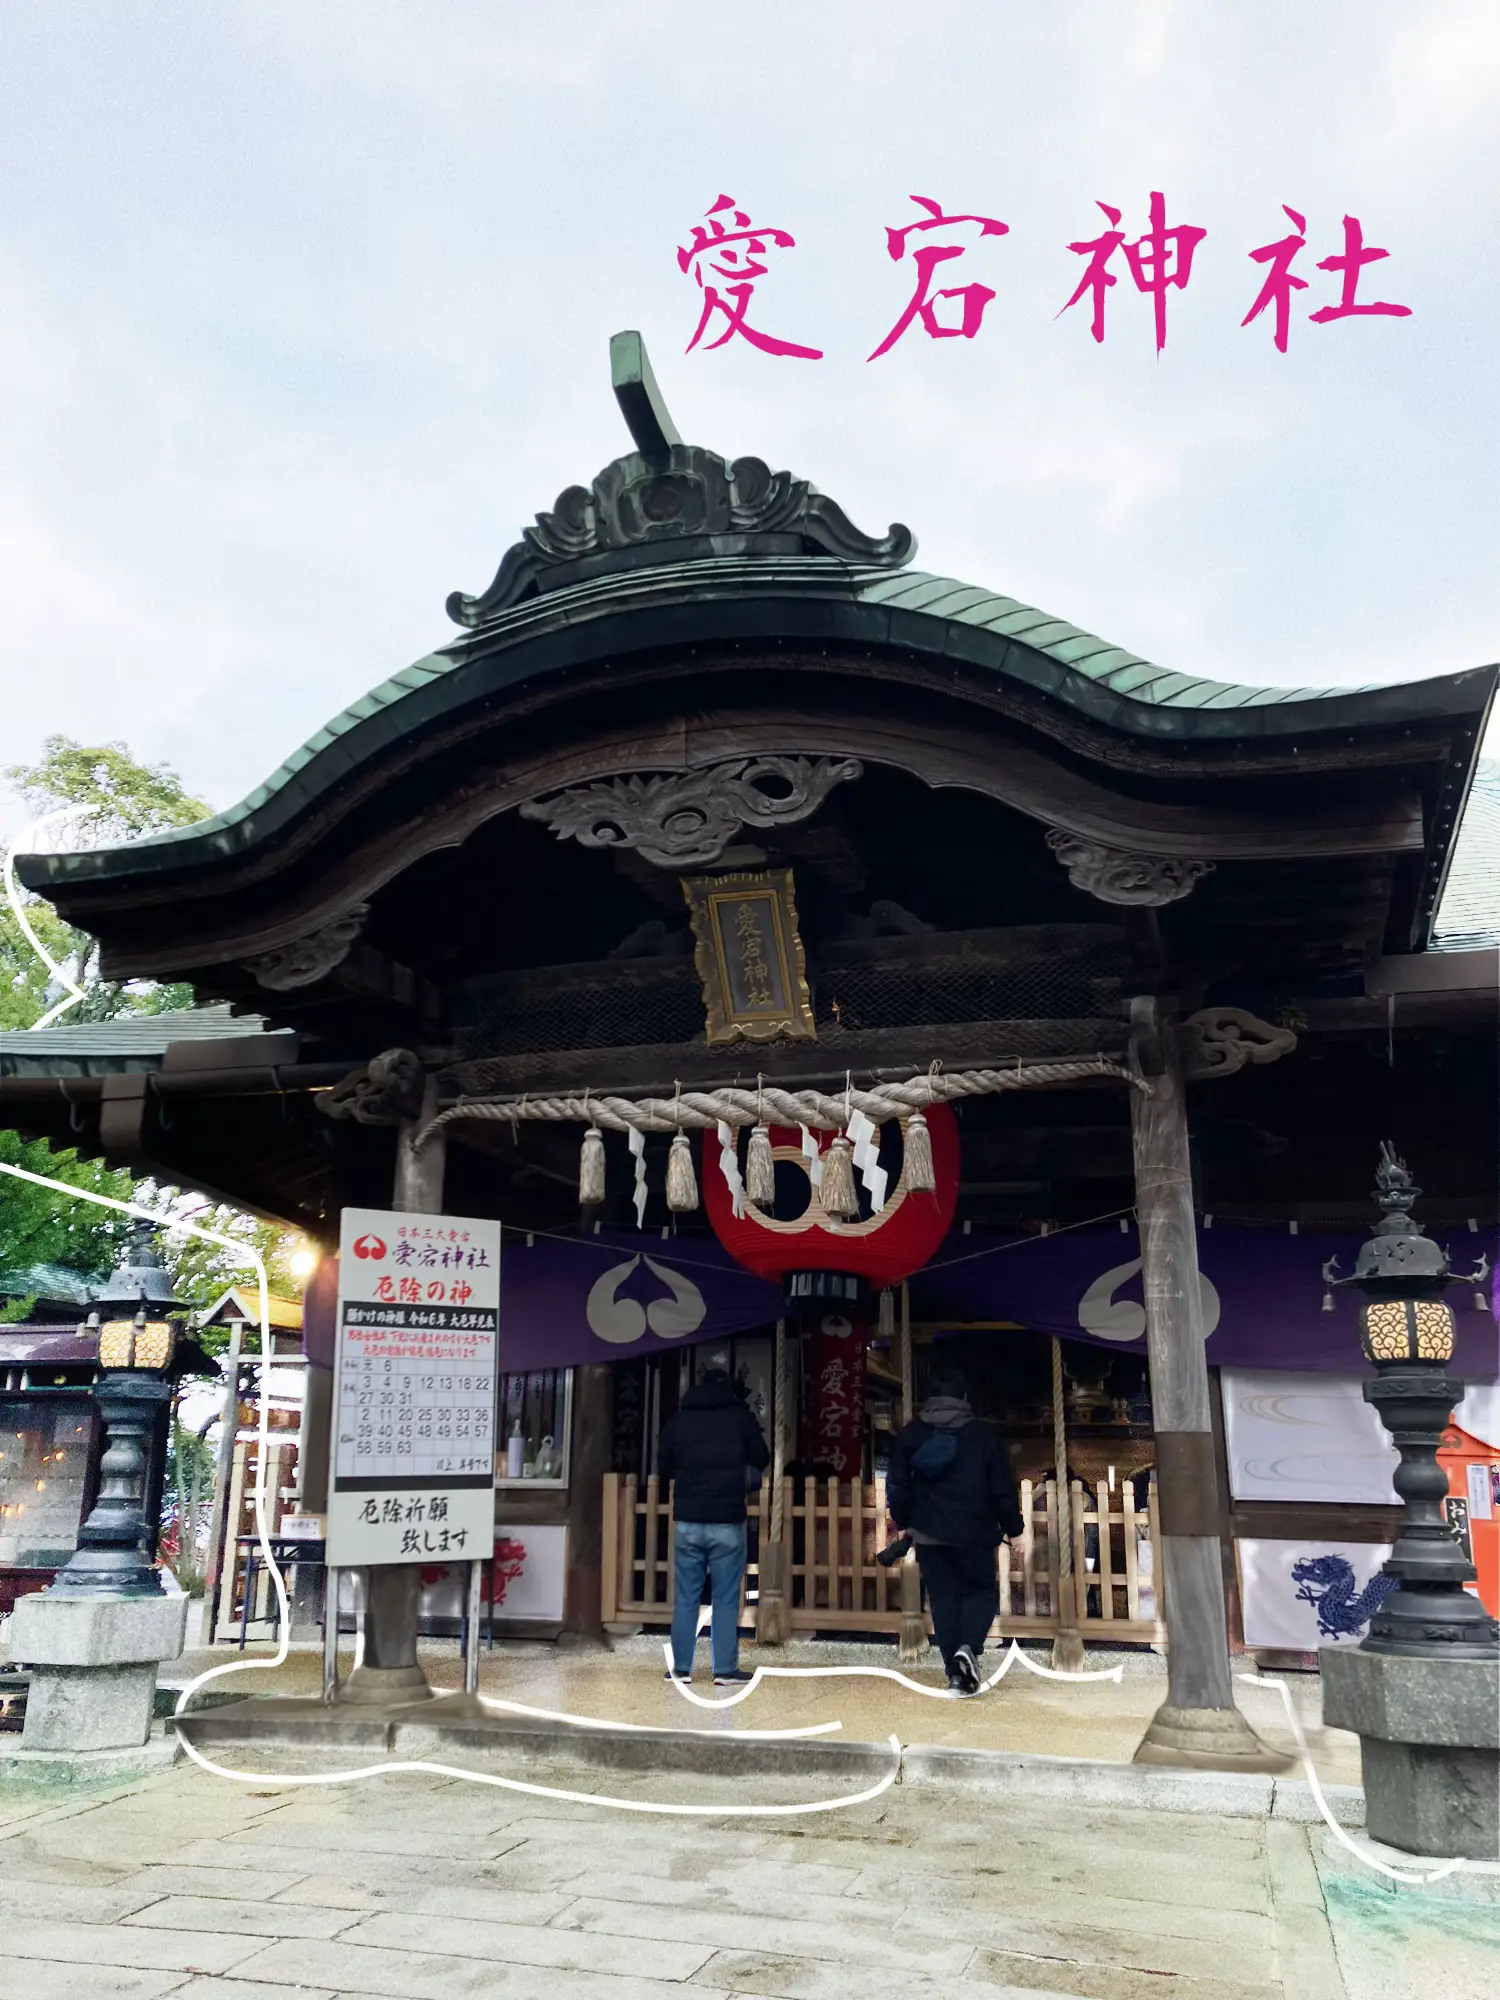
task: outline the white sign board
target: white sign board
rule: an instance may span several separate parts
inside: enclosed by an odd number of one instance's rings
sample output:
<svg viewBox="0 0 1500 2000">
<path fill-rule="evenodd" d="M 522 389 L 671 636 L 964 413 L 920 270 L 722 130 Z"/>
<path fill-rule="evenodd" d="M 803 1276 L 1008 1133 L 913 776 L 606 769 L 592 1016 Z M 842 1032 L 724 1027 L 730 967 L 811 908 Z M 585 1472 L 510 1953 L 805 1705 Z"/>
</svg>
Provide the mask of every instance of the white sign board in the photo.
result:
<svg viewBox="0 0 1500 2000">
<path fill-rule="evenodd" d="M 1235 1499 L 1386 1505 L 1398 1503 L 1391 1477 L 1400 1459 L 1374 1409 L 1364 1401 L 1359 1377 L 1225 1368 L 1221 1375 L 1230 1489 Z"/>
<path fill-rule="evenodd" d="M 564 1616 L 567 1530 L 563 1524 L 508 1526 L 502 1522 L 496 1531 L 493 1570 L 486 1583 L 493 1592 L 495 1621 L 530 1620 L 560 1625 Z M 463 1614 L 466 1573 L 462 1564 L 449 1567 L 422 1587 L 421 1608 L 423 1615 L 460 1618 Z"/>
<path fill-rule="evenodd" d="M 1236 1538 L 1235 1547 L 1239 1565 L 1245 1645 L 1250 1648 L 1311 1653 L 1328 1644 L 1359 1644 L 1368 1630 L 1369 1621 L 1391 1586 L 1379 1573 L 1392 1551 L 1389 1544 L 1311 1542 Z"/>
<path fill-rule="evenodd" d="M 494 1450 L 499 1298 L 500 1224 L 496 1221 L 346 1207 L 341 1228 L 333 1450 L 326 1560 L 331 1567 L 488 1559 L 494 1539 Z"/>
</svg>

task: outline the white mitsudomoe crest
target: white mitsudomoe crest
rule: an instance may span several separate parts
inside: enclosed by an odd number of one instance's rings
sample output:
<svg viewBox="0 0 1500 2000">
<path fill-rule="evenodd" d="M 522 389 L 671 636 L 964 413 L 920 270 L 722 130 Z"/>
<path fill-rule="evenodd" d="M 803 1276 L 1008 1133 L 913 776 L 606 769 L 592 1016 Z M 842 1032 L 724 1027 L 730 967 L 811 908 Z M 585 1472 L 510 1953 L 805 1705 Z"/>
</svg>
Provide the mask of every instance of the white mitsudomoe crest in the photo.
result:
<svg viewBox="0 0 1500 2000">
<path fill-rule="evenodd" d="M 649 1331 L 662 1339 L 681 1338 L 696 1331 L 703 1324 L 707 1309 L 701 1290 L 686 1276 L 648 1256 L 638 1254 L 604 1271 L 591 1288 L 586 1303 L 586 1319 L 593 1334 L 608 1343 L 622 1345 L 634 1343 Z M 642 1263 L 670 1289 L 671 1297 L 653 1299 L 644 1304 L 635 1299 L 619 1297 L 621 1288 Z"/>
<path fill-rule="evenodd" d="M 1142 1337 L 1146 1330 L 1145 1306 L 1139 1301 L 1113 1296 L 1123 1285 L 1142 1271 L 1142 1260 L 1138 1258 L 1106 1270 L 1088 1288 L 1079 1302 L 1077 1318 L 1081 1329 L 1100 1339 L 1124 1342 Z M 1212 1282 L 1200 1272 L 1200 1290 L 1204 1339 L 1212 1334 L 1219 1322 L 1221 1310 L 1220 1297 Z"/>
</svg>

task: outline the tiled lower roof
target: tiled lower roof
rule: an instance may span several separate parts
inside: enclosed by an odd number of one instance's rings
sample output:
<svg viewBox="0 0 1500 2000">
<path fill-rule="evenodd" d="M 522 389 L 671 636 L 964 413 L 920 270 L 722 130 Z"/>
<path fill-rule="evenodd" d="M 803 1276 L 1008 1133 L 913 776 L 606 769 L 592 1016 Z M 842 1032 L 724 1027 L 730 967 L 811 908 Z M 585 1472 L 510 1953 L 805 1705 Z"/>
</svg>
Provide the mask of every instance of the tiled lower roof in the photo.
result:
<svg viewBox="0 0 1500 2000">
<path fill-rule="evenodd" d="M 70 1024 L 65 1018 L 49 1028 L 0 1032 L 0 1056 L 109 1055 L 162 1056 L 172 1041 L 215 1039 L 267 1033 L 265 1020 L 255 1015 L 234 1015 L 227 1005 L 149 1014 L 126 1013 L 106 1021 Z"/>
<path fill-rule="evenodd" d="M 1477 765 L 1470 795 L 1456 836 L 1452 863 L 1435 923 L 1433 948 L 1440 950 L 1473 949 L 1500 944 L 1500 760 L 1482 759 Z"/>
</svg>

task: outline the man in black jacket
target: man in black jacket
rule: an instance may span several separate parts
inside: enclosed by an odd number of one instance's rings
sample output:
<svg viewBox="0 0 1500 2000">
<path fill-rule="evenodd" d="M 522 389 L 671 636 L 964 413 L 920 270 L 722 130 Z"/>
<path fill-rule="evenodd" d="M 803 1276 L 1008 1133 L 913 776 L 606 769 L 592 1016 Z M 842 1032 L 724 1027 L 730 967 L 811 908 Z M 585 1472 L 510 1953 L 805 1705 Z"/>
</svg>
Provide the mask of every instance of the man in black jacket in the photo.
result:
<svg viewBox="0 0 1500 2000">
<path fill-rule="evenodd" d="M 887 1479 L 887 1505 L 893 1521 L 913 1541 L 950 1687 L 961 1694 L 977 1694 L 982 1680 L 977 1660 L 999 1607 L 995 1551 L 1001 1540 L 1024 1529 L 1006 1447 L 988 1426 L 975 1420 L 964 1378 L 955 1370 L 941 1365 L 931 1373 L 929 1393 L 916 1421 L 904 1427 L 894 1440 Z"/>
<path fill-rule="evenodd" d="M 765 1469 L 770 1455 L 765 1439 L 725 1368 L 711 1366 L 684 1396 L 679 1411 L 663 1426 L 658 1447 L 658 1473 L 663 1488 L 672 1483 L 675 1532 L 671 1678 L 691 1678 L 699 1612 L 705 1578 L 711 1590 L 711 1650 L 715 1685 L 728 1685 L 749 1679 L 738 1667 L 739 1599 L 746 1558 L 746 1497 L 751 1473 Z"/>
</svg>

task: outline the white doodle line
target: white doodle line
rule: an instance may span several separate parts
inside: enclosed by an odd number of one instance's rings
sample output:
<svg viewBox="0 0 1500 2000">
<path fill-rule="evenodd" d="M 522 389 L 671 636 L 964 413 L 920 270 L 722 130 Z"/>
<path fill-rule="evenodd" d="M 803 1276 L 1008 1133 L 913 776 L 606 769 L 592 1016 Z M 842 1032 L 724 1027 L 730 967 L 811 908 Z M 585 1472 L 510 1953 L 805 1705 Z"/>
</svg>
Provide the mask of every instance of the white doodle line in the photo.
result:
<svg viewBox="0 0 1500 2000">
<path fill-rule="evenodd" d="M 894 1733 L 888 1740 L 893 1756 L 893 1767 L 874 1785 L 861 1793 L 807 1803 L 734 1805 L 674 1803 L 626 1799 L 553 1788 L 429 1760 L 394 1760 L 343 1772 L 290 1775 L 268 1772 L 245 1772 L 215 1763 L 182 1738 L 183 1746 L 197 1765 L 214 1775 L 242 1783 L 288 1787 L 344 1784 L 397 1773 L 418 1772 L 486 1785 L 536 1797 L 642 1813 L 718 1818 L 795 1816 L 851 1808 L 879 1797 L 896 1783 L 901 1770 L 901 1744 Z"/>
<path fill-rule="evenodd" d="M 38 834 L 60 820 L 92 816 L 75 805 L 47 814 L 33 821 L 7 845 L 4 866 L 4 886 L 11 911 L 27 940 L 54 978 L 66 988 L 68 997 L 51 1008 L 32 1025 L 32 1032 L 47 1027 L 85 997 L 84 990 L 50 954 L 37 935 L 25 913 L 14 877 L 14 860 L 19 842 L 25 840 L 29 852 Z"/>
<path fill-rule="evenodd" d="M 286 1663 L 290 1644 L 290 1616 L 284 1577 L 272 1551 L 266 1521 L 271 1346 L 267 1272 L 259 1253 L 239 1240 L 184 1220 L 173 1222 L 144 1207 L 0 1161 L 0 1173 L 161 1226 L 176 1227 L 227 1250 L 254 1269 L 257 1281 L 261 1366 L 258 1399 L 257 1476 L 253 1496 L 258 1552 L 270 1575 L 278 1604 L 279 1645 L 274 1657 L 227 1662 L 204 1671 L 182 1689 L 173 1714 L 181 1715 L 192 1694 L 213 1680 L 238 1671 L 274 1671 Z M 354 1771 L 293 1776 L 239 1772 L 211 1761 L 179 1734 L 179 1741 L 193 1761 L 206 1771 L 233 1781 L 294 1786 L 348 1783 L 396 1772 L 420 1771 L 553 1799 L 631 1811 L 702 1816 L 778 1816 L 836 1810 L 867 1802 L 889 1790 L 901 1773 L 901 1743 L 892 1732 L 893 1769 L 870 1790 L 838 1799 L 791 1806 L 700 1806 L 633 1801 L 548 1788 L 424 1760 L 383 1763 Z M 1285 1681 L 1241 1675 L 1242 1682 L 1280 1690 L 1316 1803 L 1338 1840 L 1364 1864 L 1392 1878 L 1420 1884 L 1466 1869 L 1486 1873 L 1500 1872 L 1500 1865 L 1455 1858 L 1424 1874 L 1395 1869 L 1353 1842 L 1334 1818 L 1322 1791 Z M 675 1679 L 673 1684 L 692 1704 L 712 1710 L 738 1705 L 766 1678 L 867 1676 L 889 1679 L 933 1699 L 962 1699 L 954 1690 L 929 1688 L 892 1669 L 867 1667 L 757 1667 L 745 1688 L 720 1701 L 709 1701 Z M 72 996 L 33 1025 L 40 1029 L 84 996 L 39 942 L 21 907 L 12 870 L 17 843 L 10 842 L 4 860 L 4 886 L 10 907 L 27 939 Z M 1014 1638 L 1001 1665 L 979 1691 L 993 1690 L 1016 1659 L 1038 1676 L 1063 1680 L 1123 1680 L 1123 1667 L 1074 1673 L 1044 1668 L 1024 1654 Z M 587 1727 L 647 1728 L 541 1710 L 483 1697 L 485 1704 Z M 813 1728 L 771 1732 L 714 1732 L 736 1737 L 789 1740 L 841 1728 L 835 1723 Z M 33 822 L 29 835 L 63 814 Z M 663 1647 L 670 1668 L 670 1643 Z"/>
<path fill-rule="evenodd" d="M 673 1684 L 682 1696 L 696 1706 L 709 1709 L 729 1708 L 748 1698 L 764 1678 L 815 1678 L 867 1677 L 888 1679 L 921 1696 L 944 1701 L 974 1699 L 954 1689 L 934 1687 L 914 1680 L 894 1669 L 872 1666 L 828 1666 L 792 1667 L 757 1665 L 745 1686 L 719 1701 L 697 1695 L 685 1681 L 674 1676 Z M 1013 1637 L 998 1669 L 976 1691 L 982 1695 L 996 1687 L 1016 1660 L 1040 1677 L 1068 1681 L 1112 1681 L 1118 1684 L 1123 1678 L 1123 1664 L 1106 1669 L 1074 1672 L 1047 1668 L 1027 1657 Z M 673 1667 L 671 1642 L 662 1643 L 667 1667 Z"/>
<path fill-rule="evenodd" d="M 623 1810 L 716 1816 L 770 1816 L 825 1811 L 856 1805 L 877 1797 L 897 1780 L 900 1767 L 900 1739 L 890 1738 L 895 1760 L 892 1770 L 873 1788 L 856 1795 L 789 1806 L 692 1806 L 618 1799 L 543 1787 L 425 1760 L 385 1762 L 350 1772 L 302 1775 L 236 1771 L 210 1760 L 179 1732 L 179 1742 L 193 1761 L 211 1774 L 241 1782 L 296 1785 L 351 1782 L 392 1772 L 421 1771 L 575 1803 L 613 1806 Z M 239 1671 L 275 1671 L 285 1664 L 290 1646 L 290 1619 L 284 1578 L 272 1552 L 266 1520 L 270 1370 L 268 1364 L 260 1370 L 257 1477 L 253 1495 L 258 1547 L 277 1594 L 280 1638 L 275 1656 L 222 1663 L 193 1678 L 180 1692 L 173 1714 L 181 1715 L 192 1696 L 211 1681 Z M 0 1173 L 161 1226 L 177 1227 L 234 1253 L 239 1261 L 253 1266 L 257 1277 L 262 1359 L 270 1361 L 267 1273 L 260 1254 L 240 1240 L 186 1221 L 175 1222 L 144 1206 L 80 1188 L 0 1161 Z M 801 1738 L 841 1728 L 838 1722 L 788 1731 L 716 1732 L 760 1740 Z M 495 1706 L 594 1728 L 619 1727 L 607 1721 L 495 1702 Z"/>
<path fill-rule="evenodd" d="M 481 1694 L 478 1698 L 483 1706 L 538 1719 L 566 1722 L 587 1729 L 602 1729 L 652 1733 L 658 1726 L 577 1715 L 535 1707 Z M 720 1730 L 691 1732 L 711 1736 L 716 1740 L 786 1740 L 803 1739 L 825 1735 L 841 1730 L 843 1725 L 839 1720 L 785 1730 Z"/>
<path fill-rule="evenodd" d="M 1303 1766 L 1315 1800 L 1323 1817 L 1339 1842 L 1361 1862 L 1395 1880 L 1418 1885 L 1438 1881 L 1460 1871 L 1500 1875 L 1500 1861 L 1492 1863 L 1463 1858 L 1447 1860 L 1424 1872 L 1416 1872 L 1393 1867 L 1352 1839 L 1335 1818 L 1323 1792 L 1287 1682 L 1282 1678 L 1241 1674 L 1236 1677 L 1246 1686 L 1273 1689 L 1280 1693 Z"/>
</svg>

